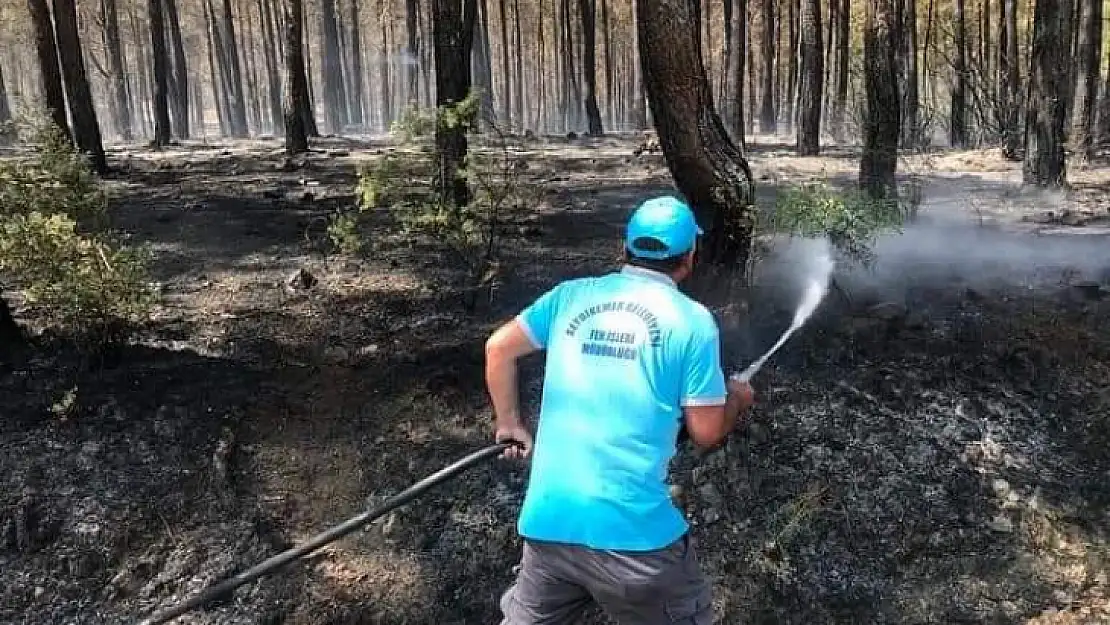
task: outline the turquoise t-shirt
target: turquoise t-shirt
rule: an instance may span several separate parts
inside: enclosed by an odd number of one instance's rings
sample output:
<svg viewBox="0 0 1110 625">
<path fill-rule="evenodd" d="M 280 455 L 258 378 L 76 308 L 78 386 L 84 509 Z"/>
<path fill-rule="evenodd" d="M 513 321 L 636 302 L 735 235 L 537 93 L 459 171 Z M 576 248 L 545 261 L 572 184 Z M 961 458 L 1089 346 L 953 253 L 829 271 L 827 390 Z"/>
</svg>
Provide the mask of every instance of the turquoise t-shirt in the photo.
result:
<svg viewBox="0 0 1110 625">
<path fill-rule="evenodd" d="M 596 549 L 643 551 L 663 548 L 684 534 L 689 526 L 670 498 L 665 478 L 682 419 L 682 405 L 723 405 L 727 392 L 721 364 L 718 326 L 707 309 L 681 292 L 667 275 L 627 265 L 620 272 L 566 281 L 554 287 L 519 314 L 518 318 L 536 347 L 546 349 L 546 367 L 542 401 L 527 490 L 517 529 L 524 538 L 584 545 Z"/>
</svg>

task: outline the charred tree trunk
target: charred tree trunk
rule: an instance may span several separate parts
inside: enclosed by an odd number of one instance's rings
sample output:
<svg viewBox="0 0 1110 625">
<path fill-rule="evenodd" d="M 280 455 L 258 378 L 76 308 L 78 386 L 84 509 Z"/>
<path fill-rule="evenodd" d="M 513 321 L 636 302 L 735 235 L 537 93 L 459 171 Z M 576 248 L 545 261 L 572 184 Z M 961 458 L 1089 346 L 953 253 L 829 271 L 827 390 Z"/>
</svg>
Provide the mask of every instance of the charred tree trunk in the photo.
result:
<svg viewBox="0 0 1110 625">
<path fill-rule="evenodd" d="M 1033 21 L 1033 39 L 1031 52 L 1029 85 L 1025 109 L 1025 153 L 1023 165 L 1023 184 L 1045 187 L 1063 187 L 1066 183 L 1066 163 L 1065 148 L 1067 115 L 1070 103 L 1060 95 L 1068 92 L 1067 84 L 1072 72 L 1060 71 L 1067 66 L 1070 60 L 1072 5 L 1070 0 L 1036 0 Z"/>
<path fill-rule="evenodd" d="M 820 6 L 820 0 L 802 0 L 800 32 L 801 40 L 800 44 L 801 78 L 799 89 L 799 123 L 797 131 L 797 148 L 799 156 L 817 156 L 820 151 L 820 125 L 823 96 L 824 63 Z"/>
<path fill-rule="evenodd" d="M 170 75 L 170 89 L 171 107 L 173 115 L 173 131 L 179 139 L 186 139 L 190 138 L 189 109 L 189 87 L 188 68 L 176 0 L 163 0 L 164 14 L 168 24 L 169 45 L 172 52 L 172 71 Z"/>
<path fill-rule="evenodd" d="M 502 81 L 504 94 L 501 102 L 503 118 L 506 130 L 511 131 L 513 127 L 513 95 L 511 89 L 512 84 L 510 66 L 510 56 L 509 33 L 507 18 L 506 0 L 499 0 L 499 20 L 501 41 Z"/>
<path fill-rule="evenodd" d="M 1095 144 L 1094 139 L 1096 108 L 1099 84 L 1102 38 L 1102 0 L 1080 0 L 1083 10 L 1082 17 L 1080 51 L 1080 77 L 1078 97 L 1080 106 L 1079 117 L 1075 130 L 1078 148 L 1086 158 L 1093 158 Z"/>
<path fill-rule="evenodd" d="M 310 107 L 303 51 L 304 40 L 303 33 L 303 6 L 301 0 L 284 0 L 285 54 L 285 78 L 283 106 L 285 150 L 287 154 L 293 155 L 307 152 L 309 130 L 306 123 L 305 108 Z"/>
<path fill-rule="evenodd" d="M 35 33 L 37 58 L 39 63 L 42 91 L 53 122 L 64 134 L 68 140 L 73 141 L 73 135 L 68 122 L 65 92 L 63 87 L 55 35 L 49 8 L 45 0 L 28 0 L 28 7 Z"/>
<path fill-rule="evenodd" d="M 968 144 L 966 114 L 967 79 L 968 75 L 965 0 L 955 0 L 955 12 L 956 48 L 954 60 L 954 85 L 951 98 L 949 139 L 952 147 L 963 148 Z"/>
<path fill-rule="evenodd" d="M 358 0 L 350 0 L 350 11 L 349 15 L 350 27 L 349 57 L 350 55 L 351 81 L 349 99 L 350 105 L 349 116 L 351 123 L 360 126 L 365 125 L 365 114 L 363 104 L 364 87 L 363 76 L 360 10 Z M 410 64 L 409 60 L 406 60 L 406 65 Z"/>
<path fill-rule="evenodd" d="M 418 101 L 419 91 L 419 81 L 418 62 L 421 56 L 419 35 L 420 31 L 419 27 L 418 0 L 405 0 L 406 45 L 405 74 L 407 88 L 406 99 L 409 104 L 414 104 Z"/>
<path fill-rule="evenodd" d="M 469 95 L 471 88 L 470 60 L 478 0 L 432 0 L 432 17 L 435 58 L 436 106 L 452 106 L 461 102 Z M 471 197 L 469 186 L 459 171 L 468 149 L 467 133 L 470 128 L 468 124 L 457 124 L 449 127 L 437 123 L 435 135 L 437 153 L 438 187 L 442 197 L 453 202 L 457 208 L 469 204 Z"/>
<path fill-rule="evenodd" d="M 646 100 L 646 95 L 643 72 L 643 64 L 639 49 L 641 51 L 639 21 L 639 0 L 633 0 L 632 7 L 634 24 L 633 33 L 633 45 L 635 53 L 632 65 L 632 83 L 630 87 L 632 125 L 635 130 L 647 129 Z"/>
<path fill-rule="evenodd" d="M 257 4 L 259 11 L 264 42 L 263 49 L 265 68 L 267 76 L 268 96 L 271 117 L 273 121 L 272 130 L 276 135 L 282 133 L 284 129 L 281 79 L 278 67 L 277 55 L 275 51 L 277 40 L 269 2 L 262 0 L 258 0 Z"/>
<path fill-rule="evenodd" d="M 795 132 L 796 105 L 798 98 L 798 63 L 800 55 L 799 38 L 799 0 L 790 0 L 788 14 L 787 43 L 788 47 L 785 59 L 787 66 L 785 85 L 779 100 L 783 109 L 787 132 Z M 782 79 L 782 71 L 778 78 Z"/>
<path fill-rule="evenodd" d="M 603 129 L 600 112 L 597 101 L 596 90 L 597 85 L 596 76 L 596 25 L 595 21 L 596 7 L 595 0 L 579 0 L 579 8 L 584 40 L 582 64 L 585 88 L 584 95 L 584 104 L 587 116 L 588 134 L 592 136 L 598 136 L 603 134 Z"/>
<path fill-rule="evenodd" d="M 1023 146 L 1023 134 L 1019 112 L 1022 103 L 1020 86 L 1019 47 L 1017 24 L 1017 0 L 1003 0 L 1003 6 L 1006 14 L 1007 36 L 1005 41 L 1004 64 L 1002 71 L 1004 79 L 1003 88 L 1005 95 L 1004 135 L 1003 156 L 1007 159 L 1013 161 L 1021 160 L 1021 153 Z"/>
<path fill-rule="evenodd" d="M 480 92 L 480 117 L 483 121 L 488 120 L 496 120 L 496 113 L 493 95 L 492 61 L 489 40 L 488 17 L 488 5 L 486 0 L 477 0 L 476 5 L 479 14 L 475 23 L 476 32 L 474 34 L 477 38 L 471 45 L 470 67 L 474 78 L 474 84 Z"/>
<path fill-rule="evenodd" d="M 323 74 L 323 92 L 325 133 L 341 134 L 347 121 L 346 98 L 345 87 L 343 79 L 341 53 L 339 47 L 335 0 L 321 0 L 321 28 L 323 44 L 323 56 L 322 60 Z"/>
<path fill-rule="evenodd" d="M 239 61 L 238 44 L 233 18 L 231 0 L 224 0 L 222 20 L 218 20 L 221 26 L 218 30 L 218 40 L 222 42 L 223 54 L 219 55 L 221 63 L 227 68 L 228 82 L 227 94 L 230 100 L 231 126 L 232 136 L 238 138 L 250 136 L 247 120 L 246 103 L 243 88 L 243 75 Z"/>
<path fill-rule="evenodd" d="M 101 0 L 101 11 L 104 21 L 104 44 L 106 49 L 111 93 L 113 105 L 113 119 L 116 130 L 124 141 L 131 141 L 133 137 L 130 102 L 128 94 L 126 62 L 122 46 L 116 0 Z"/>
<path fill-rule="evenodd" d="M 93 169 L 100 174 L 107 173 L 107 163 L 100 130 L 85 70 L 85 65 L 78 30 L 76 10 L 74 0 L 54 0 L 54 21 L 63 78 L 68 99 L 70 116 L 73 121 L 74 138 L 78 149 L 89 156 Z"/>
<path fill-rule="evenodd" d="M 896 62 L 897 55 L 893 53 L 899 46 L 899 21 L 893 0 L 867 0 L 864 39 L 866 108 L 864 126 L 864 147 L 860 167 L 859 182 L 862 189 L 875 199 L 893 199 L 897 195 L 895 178 L 900 127 L 900 101 L 898 91 L 899 69 Z"/>
<path fill-rule="evenodd" d="M 521 19 L 519 0 L 513 0 L 514 30 L 514 53 L 515 69 L 514 92 L 514 117 L 519 128 L 523 130 L 526 124 L 523 100 L 523 88 L 524 80 L 523 57 L 524 53 L 522 44 Z"/>
<path fill-rule="evenodd" d="M 754 183 L 749 166 L 742 152 L 730 139 L 712 104 L 710 87 L 701 58 L 699 0 L 637 0 L 639 49 L 651 109 L 663 153 L 678 188 L 690 204 L 706 233 L 700 252 L 700 265 L 692 286 L 695 292 L 707 297 L 716 283 L 730 284 L 737 268 L 747 268 L 753 228 L 750 214 Z"/>
<path fill-rule="evenodd" d="M 916 22 L 917 0 L 904 0 L 905 10 L 902 22 L 904 29 L 901 36 L 901 68 L 904 77 L 901 82 L 904 87 L 902 102 L 902 145 L 913 148 L 920 146 L 922 139 L 919 127 L 919 100 L 917 50 L 918 46 Z"/>
<path fill-rule="evenodd" d="M 775 0 L 762 0 L 762 20 L 763 28 L 761 44 L 763 70 L 760 118 L 760 129 L 763 134 L 773 134 L 777 132 L 777 114 L 775 104 L 775 78 L 774 71 L 776 51 L 777 31 L 775 20 Z"/>
<path fill-rule="evenodd" d="M 832 2 L 840 2 L 837 27 L 837 59 L 836 86 L 831 125 L 836 137 L 840 140 L 844 138 L 848 96 L 851 7 L 851 0 L 832 0 Z"/>
<path fill-rule="evenodd" d="M 151 41 L 151 53 L 153 61 L 154 89 L 154 116 L 155 128 L 153 142 L 155 146 L 165 146 L 169 144 L 171 139 L 171 129 L 168 108 L 168 78 L 167 73 L 168 61 L 163 14 L 163 5 L 161 0 L 148 0 L 148 17 L 150 25 Z"/>
</svg>

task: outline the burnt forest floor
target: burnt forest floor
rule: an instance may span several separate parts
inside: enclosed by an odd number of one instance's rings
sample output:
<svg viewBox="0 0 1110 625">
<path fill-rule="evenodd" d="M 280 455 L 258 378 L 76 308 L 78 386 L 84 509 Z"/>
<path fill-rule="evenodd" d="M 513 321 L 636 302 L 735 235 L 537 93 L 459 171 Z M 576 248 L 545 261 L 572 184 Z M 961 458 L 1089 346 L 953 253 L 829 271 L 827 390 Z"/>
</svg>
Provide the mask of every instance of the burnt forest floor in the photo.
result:
<svg viewBox="0 0 1110 625">
<path fill-rule="evenodd" d="M 327 212 L 354 201 L 355 167 L 395 148 L 384 140 L 319 140 L 312 155 L 288 163 L 275 142 L 192 143 L 160 153 L 113 149 L 109 158 L 120 171 L 108 180 L 116 226 L 153 246 L 164 301 L 145 336 L 101 369 L 79 370 L 71 347 L 47 339 L 0 369 L 0 623 L 124 623 L 133 621 L 316 534 L 490 441 L 490 412 L 483 385 L 482 341 L 493 328 L 558 279 L 613 269 L 621 223 L 638 199 L 672 187 L 660 153 L 632 154 L 643 137 L 524 141 L 515 156 L 540 201 L 516 209 L 506 229 L 502 278 L 493 301 L 466 315 L 433 242 L 404 240 L 385 216 L 375 216 L 366 234 L 371 248 L 359 258 L 321 254 Z M 921 221 L 903 236 L 882 239 L 874 272 L 842 268 L 821 310 L 754 380 L 759 399 L 751 424 L 711 455 L 682 450 L 674 471 L 715 591 L 720 623 L 1089 623 L 1110 620 L 1107 535 L 1110 519 L 1110 249 L 1105 238 L 1110 167 L 1073 165 L 1068 196 L 1018 192 L 1020 166 L 983 151 L 909 156 L 900 168 L 924 183 Z M 497 598 L 510 582 L 520 547 L 514 528 L 526 474 L 521 466 L 489 463 L 292 566 L 244 587 L 223 603 L 182 616 L 176 623 L 497 623 Z M 776 185 L 821 177 L 850 183 L 859 161 L 851 148 L 803 159 L 767 138 L 751 146 L 761 205 L 770 205 Z M 775 341 L 793 314 L 787 276 L 794 258 L 768 259 L 739 351 L 749 360 Z M 540 368 L 532 358 L 522 386 L 534 412 Z M 289 288 L 288 277 L 301 269 L 316 279 L 311 288 Z"/>
</svg>

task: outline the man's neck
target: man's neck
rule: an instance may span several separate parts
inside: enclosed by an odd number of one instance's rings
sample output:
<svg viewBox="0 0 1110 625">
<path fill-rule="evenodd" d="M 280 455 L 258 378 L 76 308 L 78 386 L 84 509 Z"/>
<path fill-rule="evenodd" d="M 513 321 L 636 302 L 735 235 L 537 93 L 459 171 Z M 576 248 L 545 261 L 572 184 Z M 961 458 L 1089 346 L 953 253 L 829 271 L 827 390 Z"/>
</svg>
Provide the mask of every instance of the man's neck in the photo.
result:
<svg viewBox="0 0 1110 625">
<path fill-rule="evenodd" d="M 677 282 L 668 274 L 655 270 L 629 264 L 624 264 L 621 269 L 621 273 L 628 275 L 638 276 L 642 277 L 675 287 L 677 286 Z"/>
</svg>

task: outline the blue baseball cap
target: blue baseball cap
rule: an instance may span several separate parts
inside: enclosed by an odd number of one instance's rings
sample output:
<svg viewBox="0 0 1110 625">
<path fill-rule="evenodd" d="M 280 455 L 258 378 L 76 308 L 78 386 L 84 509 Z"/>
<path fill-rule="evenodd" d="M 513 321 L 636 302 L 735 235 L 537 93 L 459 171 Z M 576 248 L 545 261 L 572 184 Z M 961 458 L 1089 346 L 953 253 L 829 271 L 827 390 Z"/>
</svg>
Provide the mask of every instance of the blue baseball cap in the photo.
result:
<svg viewBox="0 0 1110 625">
<path fill-rule="evenodd" d="M 629 219 L 625 240 L 625 248 L 634 256 L 651 259 L 662 259 L 681 255 L 693 249 L 697 237 L 704 233 L 697 223 L 692 210 L 686 203 L 672 196 L 663 196 L 650 199 L 640 204 Z M 634 242 L 643 237 L 650 237 L 665 245 L 665 249 L 645 249 L 635 246 Z"/>
</svg>

